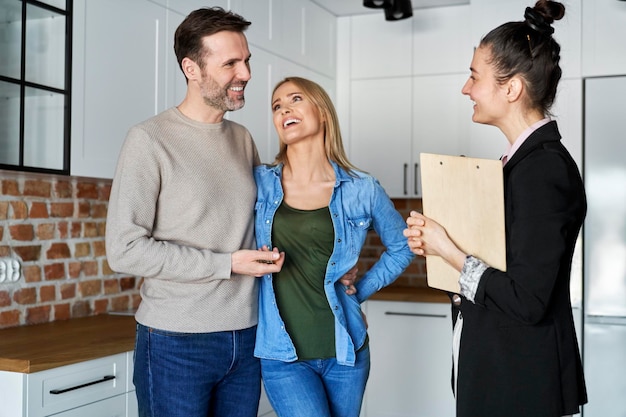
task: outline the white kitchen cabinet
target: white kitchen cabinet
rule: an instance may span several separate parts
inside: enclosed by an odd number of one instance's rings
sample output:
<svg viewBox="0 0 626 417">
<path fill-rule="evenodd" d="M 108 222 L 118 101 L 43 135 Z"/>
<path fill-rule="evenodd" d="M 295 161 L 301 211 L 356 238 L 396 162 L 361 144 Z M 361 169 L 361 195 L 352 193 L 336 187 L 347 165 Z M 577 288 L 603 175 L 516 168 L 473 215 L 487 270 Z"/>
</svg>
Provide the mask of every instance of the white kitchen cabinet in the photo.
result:
<svg viewBox="0 0 626 417">
<path fill-rule="evenodd" d="M 469 74 L 469 68 L 473 53 L 473 43 L 469 34 L 471 29 L 469 16 L 470 12 L 470 5 L 461 5 L 459 6 L 439 7 L 416 9 L 412 18 L 413 26 L 412 52 L 413 62 L 412 75 L 425 75 L 459 73 Z"/>
<path fill-rule="evenodd" d="M 324 9 L 309 1 L 303 12 L 303 28 L 297 28 L 304 32 L 304 36 L 303 49 L 304 57 L 299 63 L 306 67 L 334 80 L 336 76 L 337 56 L 337 18 L 329 13 Z M 285 39 L 292 37 L 291 33 L 284 32 L 282 38 Z M 293 0 L 283 0 L 284 2 Z"/>
<path fill-rule="evenodd" d="M 74 48 L 73 52 L 71 170 L 71 175 L 112 178 L 120 149 L 129 128 L 165 109 L 165 89 L 167 72 L 166 45 L 171 45 L 171 37 L 167 32 L 167 8 L 145 0 L 128 1 L 120 0 L 93 0 L 88 2 L 83 0 L 74 3 Z M 171 46 L 167 48 L 171 56 Z"/>
<path fill-rule="evenodd" d="M 336 39 L 337 21 L 336 17 L 309 0 L 241 0 L 240 13 L 252 23 L 247 32 L 248 40 L 250 44 L 271 52 L 281 58 L 320 73 L 327 77 L 335 78 L 337 44 Z"/>
<path fill-rule="evenodd" d="M 451 387 L 452 353 L 452 330 L 450 305 L 446 303 L 423 303 L 368 300 L 365 307 L 369 326 L 368 331 L 370 340 L 371 370 L 365 397 L 363 415 L 367 417 L 453 417 L 455 413 L 455 403 Z"/>
<path fill-rule="evenodd" d="M 403 77 L 412 75 L 412 20 L 408 19 L 392 22 L 386 21 L 382 15 L 377 13 L 360 16 L 351 17 L 349 22 L 350 30 L 351 50 L 343 53 L 350 53 L 350 72 L 349 77 L 353 80 L 357 79 Z M 393 103 L 380 103 L 387 106 L 393 105 Z"/>
<path fill-rule="evenodd" d="M 127 412 L 127 395 L 129 391 L 127 371 L 127 352 L 106 357 L 29 374 L 4 371 L 0 372 L 0 391 L 2 395 L 2 407 L 0 407 L 0 417 L 43 417 L 47 416 L 80 417 L 88 416 L 99 417 L 116 417 L 137 416 Z"/>
<path fill-rule="evenodd" d="M 350 85 L 350 132 L 351 137 L 350 152 L 350 159 L 359 168 L 368 172 L 378 179 L 391 197 L 407 197 L 414 196 L 415 173 L 414 164 L 415 156 L 412 150 L 411 139 L 413 130 L 412 109 L 412 77 L 398 77 L 363 80 L 353 80 Z"/>
<path fill-rule="evenodd" d="M 465 154 L 468 146 L 472 107 L 471 102 L 460 93 L 467 74 L 445 74 L 424 76 L 355 80 L 351 82 L 350 145 L 351 161 L 358 167 L 374 175 L 392 198 L 421 197 L 419 155 L 422 152 L 456 155 Z"/>
<path fill-rule="evenodd" d="M 596 76 L 619 75 L 626 74 L 626 55 L 623 41 L 626 36 L 626 2 L 613 0 L 585 0 L 582 7 L 582 72 L 584 77 Z"/>
<path fill-rule="evenodd" d="M 468 77 L 468 72 L 454 74 L 434 75 L 413 77 L 413 153 L 417 154 L 421 152 L 451 155 L 459 155 L 466 154 L 469 137 L 468 127 L 472 122 L 472 103 L 469 98 L 461 93 L 462 88 Z"/>
</svg>

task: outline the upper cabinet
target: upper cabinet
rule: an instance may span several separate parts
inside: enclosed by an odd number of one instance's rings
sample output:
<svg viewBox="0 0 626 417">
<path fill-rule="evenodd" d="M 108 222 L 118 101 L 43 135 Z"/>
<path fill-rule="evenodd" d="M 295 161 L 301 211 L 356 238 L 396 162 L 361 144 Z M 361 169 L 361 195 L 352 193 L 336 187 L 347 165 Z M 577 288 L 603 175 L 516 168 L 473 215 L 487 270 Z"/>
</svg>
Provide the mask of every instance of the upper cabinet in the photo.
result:
<svg viewBox="0 0 626 417">
<path fill-rule="evenodd" d="M 412 20 L 408 19 L 392 22 L 386 21 L 381 13 L 353 17 L 341 24 L 350 26 L 346 34 L 350 39 L 350 49 L 342 52 L 349 54 L 350 61 L 348 78 L 353 79 L 412 76 Z"/>
<path fill-rule="evenodd" d="M 146 0 L 127 1 L 123 0 L 92 0 L 75 2 L 74 37 L 72 142 L 71 175 L 112 178 L 119 151 L 129 128 L 165 109 L 170 103 L 166 102 L 166 90 L 168 73 L 178 70 L 171 60 L 172 34 L 168 32 L 167 19 L 183 18 L 161 6 Z M 115 30 L 111 30 L 113 23 Z"/>
<path fill-rule="evenodd" d="M 356 166 L 374 175 L 392 198 L 413 198 L 421 196 L 419 154 L 423 152 L 456 155 L 467 154 L 472 111 L 472 102 L 461 94 L 461 88 L 467 78 L 466 74 L 444 74 L 407 77 L 396 77 L 351 81 L 351 113 L 349 129 L 353 138 L 350 153 L 352 161 Z"/>
<path fill-rule="evenodd" d="M 360 169 L 368 172 L 378 179 L 390 197 L 413 197 L 418 194 L 417 185 L 415 180 L 416 174 L 414 155 L 412 143 L 413 122 L 411 109 L 412 105 L 412 77 L 391 77 L 386 78 L 352 81 L 350 86 L 351 92 L 350 130 L 352 138 L 350 152 L 351 161 Z"/>
<path fill-rule="evenodd" d="M 471 27 L 469 18 L 470 12 L 470 5 L 434 8 L 413 11 L 414 15 L 412 19 L 413 33 L 412 41 L 413 59 L 413 75 L 435 75 L 455 73 L 469 74 L 469 68 L 473 53 L 474 45 L 468 35 Z M 461 84 L 458 90 L 460 95 Z"/>
<path fill-rule="evenodd" d="M 471 101 L 460 92 L 467 78 L 473 50 L 467 36 L 469 29 L 469 5 L 463 5 L 426 9 L 415 9 L 413 18 L 394 22 L 385 21 L 382 15 L 376 14 L 340 19 L 338 42 L 350 59 L 339 57 L 337 89 L 342 92 L 338 105 L 338 110 L 349 114 L 348 122 L 341 126 L 348 139 L 350 157 L 357 166 L 377 177 L 389 195 L 394 198 L 421 197 L 419 173 L 419 153 L 424 152 L 458 155 L 467 153 L 472 109 Z"/>
<path fill-rule="evenodd" d="M 380 13 L 353 17 L 349 23 L 351 44 L 350 55 L 350 78 L 356 79 L 467 72 L 472 55 L 472 43 L 467 35 L 470 29 L 469 5 L 421 9 L 415 9 L 413 18 L 397 21 L 386 21 Z"/>
<path fill-rule="evenodd" d="M 626 38 L 626 2 L 613 0 L 590 0 L 584 2 L 582 9 L 583 20 L 582 27 L 582 51 L 583 65 L 582 69 L 584 77 L 593 76 L 621 75 L 626 74 L 626 56 L 624 44 L 624 38 Z"/>
<path fill-rule="evenodd" d="M 336 32 L 337 22 L 335 16 L 308 0 L 238 0 L 238 6 L 233 10 L 252 22 L 247 32 L 249 43 L 280 57 L 285 60 L 320 73 L 327 77 L 335 78 L 336 68 Z"/>
</svg>

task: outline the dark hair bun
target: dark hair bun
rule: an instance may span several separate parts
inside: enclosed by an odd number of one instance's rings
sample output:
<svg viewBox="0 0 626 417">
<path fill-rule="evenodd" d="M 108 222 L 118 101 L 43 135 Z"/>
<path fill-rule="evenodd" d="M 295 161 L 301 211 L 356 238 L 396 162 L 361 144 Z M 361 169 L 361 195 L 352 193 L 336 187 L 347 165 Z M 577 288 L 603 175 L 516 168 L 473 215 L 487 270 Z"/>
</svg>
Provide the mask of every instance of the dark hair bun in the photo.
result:
<svg viewBox="0 0 626 417">
<path fill-rule="evenodd" d="M 554 32 L 554 28 L 550 25 L 556 20 L 560 20 L 564 16 L 565 8 L 561 3 L 547 0 L 538 0 L 534 8 L 527 7 L 524 15 L 526 24 L 534 30 L 542 34 L 549 36 Z"/>
</svg>

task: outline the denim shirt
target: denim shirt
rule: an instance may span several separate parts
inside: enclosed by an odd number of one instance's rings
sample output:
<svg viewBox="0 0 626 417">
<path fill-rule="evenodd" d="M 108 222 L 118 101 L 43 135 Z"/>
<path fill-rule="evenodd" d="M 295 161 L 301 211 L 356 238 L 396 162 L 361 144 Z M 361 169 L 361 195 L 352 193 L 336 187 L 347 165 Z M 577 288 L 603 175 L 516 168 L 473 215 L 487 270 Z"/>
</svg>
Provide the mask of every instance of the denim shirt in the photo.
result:
<svg viewBox="0 0 626 417">
<path fill-rule="evenodd" d="M 335 235 L 333 251 L 328 262 L 324 279 L 324 288 L 326 296 L 335 318 L 335 333 L 336 359 L 339 364 L 353 366 L 357 349 L 362 347 L 366 339 L 366 326 L 361 313 L 360 304 L 377 291 L 393 282 L 406 268 L 414 257 L 403 234 L 406 224 L 377 180 L 369 175 L 359 172 L 350 175 L 332 161 L 336 179 L 329 206 Z M 255 350 L 255 357 L 291 362 L 298 359 L 295 348 L 280 316 L 273 287 L 272 273 L 261 277 L 259 297 L 259 320 Z M 283 164 L 275 166 L 262 165 L 255 168 L 255 178 L 257 185 L 257 200 L 255 208 L 255 228 L 257 247 L 267 246 L 272 249 L 272 227 L 274 216 L 283 199 L 281 180 Z M 356 295 L 347 295 L 339 279 L 356 264 L 368 231 L 373 227 L 386 249 L 376 263 L 361 278 L 356 284 L 357 291 Z"/>
</svg>

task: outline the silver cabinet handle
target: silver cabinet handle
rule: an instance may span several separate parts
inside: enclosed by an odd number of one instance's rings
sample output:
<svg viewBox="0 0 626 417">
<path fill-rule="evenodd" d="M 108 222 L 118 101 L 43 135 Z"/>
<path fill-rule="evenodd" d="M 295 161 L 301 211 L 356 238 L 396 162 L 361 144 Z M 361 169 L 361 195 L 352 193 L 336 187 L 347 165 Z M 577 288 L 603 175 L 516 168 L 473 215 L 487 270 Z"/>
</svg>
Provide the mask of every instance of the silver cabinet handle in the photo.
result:
<svg viewBox="0 0 626 417">
<path fill-rule="evenodd" d="M 418 184 L 418 168 L 419 164 L 415 162 L 414 167 L 414 193 L 415 195 L 419 195 Z"/>
<path fill-rule="evenodd" d="M 71 391 L 79 389 L 108 381 L 117 378 L 113 375 L 106 375 L 100 379 L 75 386 L 63 389 L 56 389 L 50 390 L 50 394 L 57 395 L 65 393 Z"/>
<path fill-rule="evenodd" d="M 405 162 L 403 167 L 404 169 L 404 195 L 407 195 L 408 193 L 407 180 L 407 176 L 408 164 L 406 163 Z"/>
</svg>

